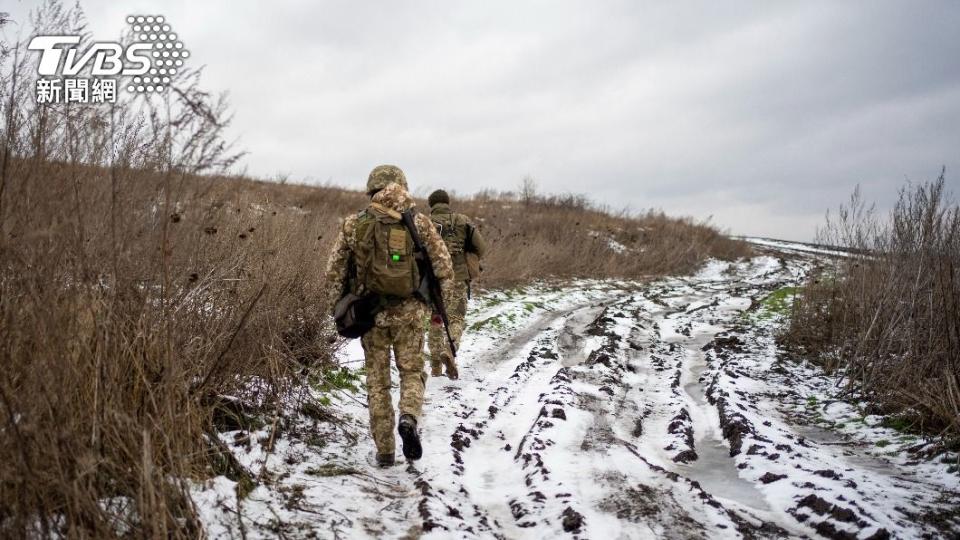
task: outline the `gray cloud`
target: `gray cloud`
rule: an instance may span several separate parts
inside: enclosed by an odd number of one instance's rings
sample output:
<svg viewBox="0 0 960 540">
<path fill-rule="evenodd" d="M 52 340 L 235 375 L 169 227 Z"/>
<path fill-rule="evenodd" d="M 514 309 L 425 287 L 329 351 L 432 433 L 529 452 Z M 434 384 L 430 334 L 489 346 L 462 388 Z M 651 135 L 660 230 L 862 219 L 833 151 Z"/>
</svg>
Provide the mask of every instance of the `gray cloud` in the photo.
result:
<svg viewBox="0 0 960 540">
<path fill-rule="evenodd" d="M 206 65 L 206 86 L 230 91 L 236 112 L 234 131 L 250 154 L 246 161 L 252 173 L 267 176 L 282 173 L 356 187 L 375 164 L 392 161 L 404 168 L 415 185 L 453 187 L 463 194 L 485 188 L 512 189 L 526 173 L 536 177 L 545 191 L 586 193 L 611 207 L 654 208 L 707 218 L 733 232 L 810 239 L 825 210 L 844 200 L 857 183 L 882 206 L 888 204 L 905 178 L 929 179 L 945 164 L 953 185 L 960 165 L 960 4 L 948 1 L 835 3 L 601 2 L 569 1 L 470 2 L 172 2 L 84 0 L 94 31 L 115 35 L 128 12 L 164 13 L 193 53 L 192 61 Z"/>
</svg>

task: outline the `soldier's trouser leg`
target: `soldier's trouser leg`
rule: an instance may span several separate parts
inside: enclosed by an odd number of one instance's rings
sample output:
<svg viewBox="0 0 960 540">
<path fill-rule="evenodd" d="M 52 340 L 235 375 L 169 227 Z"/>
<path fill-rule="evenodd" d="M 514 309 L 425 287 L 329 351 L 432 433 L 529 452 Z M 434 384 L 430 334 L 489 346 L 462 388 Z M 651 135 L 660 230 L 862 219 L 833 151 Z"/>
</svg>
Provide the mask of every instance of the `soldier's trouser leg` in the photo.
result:
<svg viewBox="0 0 960 540">
<path fill-rule="evenodd" d="M 446 339 L 442 325 L 435 325 L 432 321 L 429 324 L 428 339 L 430 355 L 431 375 L 437 376 L 442 374 L 443 364 L 441 356 L 445 347 L 444 343 Z"/>
<path fill-rule="evenodd" d="M 375 443 L 378 454 L 393 454 L 395 449 L 394 424 L 395 420 L 390 391 L 391 384 L 390 365 L 390 352 L 392 345 L 390 328 L 373 327 L 361 340 L 365 355 L 366 379 L 371 433 Z"/>
<path fill-rule="evenodd" d="M 397 324 L 393 329 L 394 340 L 393 347 L 400 378 L 400 395 L 399 406 L 400 414 L 410 414 L 419 420 L 422 410 L 425 381 L 423 351 L 424 338 L 421 318 L 417 317 Z"/>
<path fill-rule="evenodd" d="M 442 369 L 442 362 L 438 354 L 434 354 L 434 351 L 440 350 L 441 345 L 438 344 L 437 328 L 433 324 L 429 313 L 426 319 L 427 342 L 429 345 L 429 355 L 431 371 L 431 376 L 439 376 L 443 374 Z M 442 335 L 442 326 L 440 332 Z"/>
<path fill-rule="evenodd" d="M 458 349 L 464 329 L 467 306 L 467 284 L 463 281 L 456 281 L 451 292 L 451 299 L 444 298 L 450 325 L 450 331 L 451 337 Z M 453 362 L 453 358 L 442 323 L 438 325 L 431 324 L 429 331 L 429 345 L 431 360 L 431 366 L 434 371 L 447 362 Z"/>
</svg>

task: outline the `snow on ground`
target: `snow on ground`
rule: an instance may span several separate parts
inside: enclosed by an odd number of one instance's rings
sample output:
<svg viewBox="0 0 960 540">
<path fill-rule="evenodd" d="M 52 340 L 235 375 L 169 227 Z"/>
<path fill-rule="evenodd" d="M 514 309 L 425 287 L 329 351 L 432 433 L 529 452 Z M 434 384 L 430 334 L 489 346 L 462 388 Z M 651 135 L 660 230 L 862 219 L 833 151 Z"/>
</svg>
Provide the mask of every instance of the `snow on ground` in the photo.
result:
<svg viewBox="0 0 960 540">
<path fill-rule="evenodd" d="M 833 381 L 815 367 L 783 359 L 772 337 L 784 320 L 764 299 L 773 292 L 798 283 L 813 264 L 808 256 L 785 258 L 765 256 L 734 264 L 711 260 L 698 274 L 647 283 L 579 281 L 563 285 L 537 284 L 516 290 L 491 292 L 473 300 L 460 360 L 461 379 L 430 378 L 422 420 L 424 459 L 383 470 L 372 465 L 363 388 L 320 391 L 315 387 L 280 423 L 279 435 L 271 442 L 270 430 L 224 432 L 219 435 L 260 484 L 238 501 L 236 484 L 222 476 L 195 486 L 194 498 L 210 537 L 370 538 L 736 538 L 797 537 L 866 538 L 951 536 L 960 531 L 960 478 L 948 463 L 915 457 L 927 443 L 880 426 L 881 419 L 862 414 L 855 404 L 837 400 Z M 342 365 L 356 371 L 362 366 L 362 352 L 355 340 L 340 351 Z"/>
<path fill-rule="evenodd" d="M 772 248 L 778 252 L 784 253 L 813 254 L 824 255 L 836 257 L 850 257 L 852 252 L 837 248 L 824 247 L 820 245 L 755 237 L 740 237 L 740 239 L 757 246 Z"/>
</svg>

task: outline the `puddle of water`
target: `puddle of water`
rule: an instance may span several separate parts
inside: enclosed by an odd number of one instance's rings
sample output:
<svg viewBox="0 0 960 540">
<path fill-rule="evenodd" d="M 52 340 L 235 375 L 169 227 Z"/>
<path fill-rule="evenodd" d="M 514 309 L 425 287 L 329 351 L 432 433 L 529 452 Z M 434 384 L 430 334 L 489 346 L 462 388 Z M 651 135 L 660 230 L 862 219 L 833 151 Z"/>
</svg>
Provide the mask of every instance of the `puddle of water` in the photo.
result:
<svg viewBox="0 0 960 540">
<path fill-rule="evenodd" d="M 729 455 L 729 448 L 722 443 L 721 434 L 715 432 L 711 424 L 701 424 L 695 427 L 695 449 L 699 458 L 692 463 L 678 465 L 678 472 L 699 483 L 703 489 L 717 497 L 734 501 L 750 508 L 761 511 L 768 511 L 770 507 L 760 490 L 752 483 L 740 477 L 734 461 Z M 684 389 L 702 413 L 711 415 L 716 414 L 706 398 L 700 377 L 707 367 L 701 348 L 713 338 L 713 333 L 697 333 L 691 337 L 687 346 L 691 354 L 686 363 L 690 378 Z"/>
<path fill-rule="evenodd" d="M 769 510 L 770 508 L 762 493 L 751 483 L 739 477 L 734 462 L 729 456 L 729 448 L 723 445 L 719 440 L 712 438 L 702 438 L 696 441 L 696 450 L 698 454 L 698 459 L 690 464 L 678 466 L 678 472 L 689 478 L 698 482 L 704 490 L 719 498 L 731 500 L 753 509 L 763 511 Z"/>
</svg>

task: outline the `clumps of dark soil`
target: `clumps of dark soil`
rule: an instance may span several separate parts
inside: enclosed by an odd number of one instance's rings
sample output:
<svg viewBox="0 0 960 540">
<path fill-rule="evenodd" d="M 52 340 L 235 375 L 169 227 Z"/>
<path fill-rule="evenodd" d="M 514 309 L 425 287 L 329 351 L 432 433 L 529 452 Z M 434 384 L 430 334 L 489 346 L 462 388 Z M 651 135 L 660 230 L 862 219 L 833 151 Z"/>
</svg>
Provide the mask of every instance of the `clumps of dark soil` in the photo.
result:
<svg viewBox="0 0 960 540">
<path fill-rule="evenodd" d="M 617 322 L 606 314 L 607 309 L 604 312 L 593 321 L 585 328 L 584 333 L 591 336 L 604 337 L 619 339 L 615 332 L 610 327 Z"/>
<path fill-rule="evenodd" d="M 660 507 L 657 502 L 663 494 L 658 493 L 654 488 L 641 484 L 636 487 L 628 487 L 615 496 L 610 496 L 600 502 L 600 509 L 615 514 L 618 519 L 636 522 L 647 520 L 656 516 L 661 512 Z"/>
<path fill-rule="evenodd" d="M 682 375 L 681 369 L 676 369 L 671 381 L 671 389 L 679 389 Z"/>
<path fill-rule="evenodd" d="M 457 473 L 458 475 L 463 473 L 463 460 L 461 455 L 464 448 L 469 447 L 472 440 L 477 439 L 482 432 L 478 429 L 467 428 L 461 423 L 451 437 L 451 442 L 450 444 L 453 449 L 454 460 L 457 465 Z"/>
<path fill-rule="evenodd" d="M 565 532 L 572 533 L 580 533 L 584 522 L 584 519 L 582 515 L 568 506 L 561 514 L 562 524 Z"/>
<path fill-rule="evenodd" d="M 510 377 L 512 379 L 519 379 L 522 374 L 527 372 L 534 368 L 534 366 L 538 358 L 534 350 L 528 357 L 525 361 L 518 364 L 513 373 Z"/>
<path fill-rule="evenodd" d="M 957 531 L 960 526 L 960 506 L 955 503 L 950 504 L 950 498 L 945 494 L 942 501 L 945 505 L 938 508 L 916 512 L 912 512 L 906 509 L 900 509 L 910 520 L 930 524 L 942 533 L 945 538 L 957 538 Z"/>
<path fill-rule="evenodd" d="M 430 513 L 428 499 L 431 495 L 431 486 L 427 481 L 420 478 L 413 483 L 415 487 L 423 497 L 418 505 L 418 512 L 422 520 L 422 527 L 424 531 L 428 532 L 437 528 L 448 529 L 435 521 Z"/>
<path fill-rule="evenodd" d="M 508 504 L 511 510 L 511 513 L 516 521 L 518 526 L 525 528 L 536 526 L 536 523 L 529 521 L 520 521 L 530 513 L 523 504 L 523 503 L 515 499 L 511 499 Z"/>
<path fill-rule="evenodd" d="M 857 535 L 850 532 L 840 530 L 833 524 L 827 521 L 823 521 L 814 525 L 815 531 L 822 536 L 834 540 L 857 540 Z"/>
<path fill-rule="evenodd" d="M 744 437 L 755 433 L 753 426 L 750 423 L 742 414 L 735 412 L 731 413 L 729 412 L 726 399 L 722 397 L 716 400 L 723 437 L 728 440 L 730 447 L 730 457 L 734 457 L 740 453 L 742 448 Z"/>
<path fill-rule="evenodd" d="M 682 408 L 679 412 L 671 421 L 668 427 L 668 432 L 675 435 L 681 435 L 687 448 L 673 457 L 673 462 L 684 463 L 688 463 L 699 458 L 694 450 L 694 435 L 692 427 L 692 421 L 686 408 Z"/>
<path fill-rule="evenodd" d="M 539 356 L 542 358 L 555 360 L 559 358 L 558 354 L 554 351 L 548 348 L 541 348 L 539 351 Z"/>
<path fill-rule="evenodd" d="M 812 526 L 820 535 L 835 540 L 845 540 L 858 538 L 859 535 L 838 528 L 833 522 L 853 524 L 865 530 L 870 524 L 858 517 L 855 511 L 827 501 L 814 494 L 810 494 L 799 501 L 797 507 L 790 511 L 798 521 L 805 521 L 808 516 L 799 512 L 798 509 L 805 508 L 811 510 L 814 514 L 829 518 Z M 890 533 L 885 529 L 879 529 L 868 539 L 875 540 L 884 540 L 890 538 Z"/>
<path fill-rule="evenodd" d="M 613 368 L 612 360 L 610 355 L 600 349 L 599 349 L 592 352 L 585 363 L 589 366 L 592 366 L 597 364 L 601 364 L 609 368 Z"/>
<path fill-rule="evenodd" d="M 569 369 L 565 367 L 559 370 L 550 381 L 551 384 L 570 383 L 571 381 Z"/>
<path fill-rule="evenodd" d="M 730 335 L 727 333 L 721 333 L 701 349 L 705 351 L 713 350 L 718 353 L 725 352 L 741 353 L 745 350 L 743 341 L 736 335 Z"/>
<path fill-rule="evenodd" d="M 802 499 L 798 502 L 798 507 L 805 507 L 810 509 L 819 516 L 828 515 L 837 521 L 847 523 L 856 521 L 857 517 L 854 511 L 831 503 L 814 494 L 810 494 Z"/>
<path fill-rule="evenodd" d="M 762 476 L 758 479 L 764 484 L 768 484 L 787 478 L 787 475 L 783 474 L 778 474 L 767 472 Z"/>
<path fill-rule="evenodd" d="M 451 447 L 458 451 L 461 451 L 465 448 L 470 446 L 472 440 L 476 439 L 480 434 L 477 429 L 467 428 L 462 424 L 460 424 L 451 437 Z"/>
<path fill-rule="evenodd" d="M 682 463 L 686 464 L 697 460 L 699 456 L 693 449 L 689 449 L 680 452 L 671 459 L 677 463 Z"/>
<path fill-rule="evenodd" d="M 690 516 L 676 501 L 669 490 L 638 484 L 623 489 L 604 498 L 599 505 L 601 510 L 615 515 L 619 519 L 635 523 L 650 522 L 659 522 L 666 528 L 665 536 L 679 538 L 703 538 L 703 525 Z"/>
<path fill-rule="evenodd" d="M 832 470 L 825 469 L 823 470 L 818 470 L 813 472 L 815 475 L 834 480 L 838 480 L 842 477 L 839 474 Z"/>
</svg>

